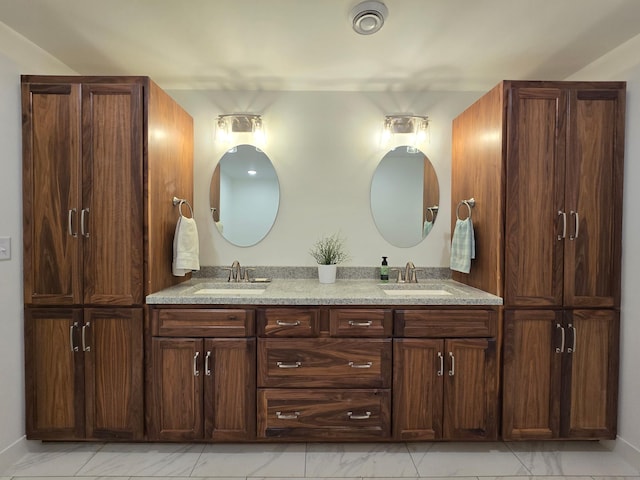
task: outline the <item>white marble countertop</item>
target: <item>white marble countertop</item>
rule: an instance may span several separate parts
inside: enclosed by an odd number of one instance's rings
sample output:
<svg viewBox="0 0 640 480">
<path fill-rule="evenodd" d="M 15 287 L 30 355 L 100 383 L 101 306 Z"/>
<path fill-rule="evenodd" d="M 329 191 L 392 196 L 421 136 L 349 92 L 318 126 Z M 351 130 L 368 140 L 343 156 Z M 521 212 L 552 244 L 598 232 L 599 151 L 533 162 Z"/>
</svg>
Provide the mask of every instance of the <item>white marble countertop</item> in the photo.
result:
<svg viewBox="0 0 640 480">
<path fill-rule="evenodd" d="M 146 296 L 146 304 L 198 304 L 225 305 L 229 304 L 246 305 L 431 305 L 502 305 L 502 298 L 451 280 L 426 280 L 416 284 L 382 283 L 378 280 L 358 279 L 338 279 L 334 284 L 322 284 L 316 279 L 274 279 L 267 283 L 231 283 L 217 279 L 197 278 Z"/>
</svg>

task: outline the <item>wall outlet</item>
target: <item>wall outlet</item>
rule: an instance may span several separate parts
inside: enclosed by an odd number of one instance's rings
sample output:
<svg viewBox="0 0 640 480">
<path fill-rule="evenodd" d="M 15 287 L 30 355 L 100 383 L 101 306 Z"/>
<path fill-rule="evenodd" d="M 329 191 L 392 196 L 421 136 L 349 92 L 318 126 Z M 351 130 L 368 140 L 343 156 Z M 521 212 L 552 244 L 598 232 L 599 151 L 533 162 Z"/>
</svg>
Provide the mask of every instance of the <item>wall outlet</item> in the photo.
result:
<svg viewBox="0 0 640 480">
<path fill-rule="evenodd" d="M 11 238 L 9 237 L 0 237 L 0 260 L 9 260 L 11 257 Z"/>
</svg>

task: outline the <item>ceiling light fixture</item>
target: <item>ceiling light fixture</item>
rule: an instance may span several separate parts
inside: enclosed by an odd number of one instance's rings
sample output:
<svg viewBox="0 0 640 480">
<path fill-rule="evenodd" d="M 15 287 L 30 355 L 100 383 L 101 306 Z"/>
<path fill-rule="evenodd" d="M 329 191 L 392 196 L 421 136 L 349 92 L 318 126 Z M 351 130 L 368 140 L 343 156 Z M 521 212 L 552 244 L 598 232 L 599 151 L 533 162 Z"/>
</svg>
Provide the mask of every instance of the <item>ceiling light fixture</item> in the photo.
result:
<svg viewBox="0 0 640 480">
<path fill-rule="evenodd" d="M 412 146 L 416 147 L 426 139 L 427 131 L 429 124 L 429 120 L 427 116 L 421 116 L 409 114 L 403 114 L 399 115 L 386 115 L 381 137 L 381 145 L 384 147 L 393 135 L 409 135 L 408 142 Z"/>
<path fill-rule="evenodd" d="M 258 146 L 264 145 L 266 138 L 263 122 L 260 114 L 243 114 L 223 114 L 218 116 L 216 130 L 216 139 L 222 142 L 227 142 L 231 141 L 235 134 L 248 133 L 252 135 L 254 144 Z"/>
<path fill-rule="evenodd" d="M 361 35 L 370 35 L 379 31 L 382 27 L 388 14 L 388 9 L 382 2 L 375 0 L 361 2 L 351 10 L 349 17 L 355 32 Z"/>
</svg>

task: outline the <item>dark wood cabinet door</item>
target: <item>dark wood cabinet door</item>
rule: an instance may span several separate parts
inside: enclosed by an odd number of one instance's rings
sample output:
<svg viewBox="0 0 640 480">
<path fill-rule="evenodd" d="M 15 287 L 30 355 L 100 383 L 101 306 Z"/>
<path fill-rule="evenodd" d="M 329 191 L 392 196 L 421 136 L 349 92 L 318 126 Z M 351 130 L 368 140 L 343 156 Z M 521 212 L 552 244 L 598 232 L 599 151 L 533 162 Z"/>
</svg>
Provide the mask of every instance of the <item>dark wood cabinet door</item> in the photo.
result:
<svg viewBox="0 0 640 480">
<path fill-rule="evenodd" d="M 564 355 L 562 409 L 561 433 L 563 437 L 578 438 L 607 438 L 614 439 L 616 435 L 619 349 L 619 312 L 611 310 L 576 310 L 566 312 L 567 344 Z"/>
<path fill-rule="evenodd" d="M 621 89 L 601 89 L 595 88 L 572 90 L 570 96 L 570 115 L 566 178 L 566 212 L 569 217 L 568 238 L 565 244 L 565 305 L 571 307 L 611 307 L 620 305 L 622 207 L 625 92 Z"/>
<path fill-rule="evenodd" d="M 504 342 L 503 407 L 503 438 L 507 440 L 530 439 L 546 439 L 559 437 L 561 371 L 563 353 L 567 345 L 567 331 L 562 322 L 562 312 L 552 310 L 520 310 L 506 312 L 505 319 Z"/>
<path fill-rule="evenodd" d="M 394 339 L 393 344 L 393 353 L 394 359 L 393 370 L 393 437 L 398 440 L 432 440 L 441 438 L 443 425 L 443 378 L 446 373 L 444 363 L 444 341 L 433 339 Z"/>
<path fill-rule="evenodd" d="M 22 88 L 23 134 L 23 226 L 24 248 L 24 304 L 59 305 L 79 304 L 82 300 L 82 247 L 79 232 L 79 217 L 81 208 L 81 144 L 80 85 L 56 84 L 34 84 L 24 83 Z"/>
<path fill-rule="evenodd" d="M 496 346 L 495 339 L 450 339 L 445 342 L 444 404 L 443 440 L 497 440 L 498 432 L 498 412 Z"/>
<path fill-rule="evenodd" d="M 205 339 L 204 344 L 204 360 L 203 373 L 204 377 L 205 438 L 218 441 L 246 440 L 256 438 L 256 338 L 220 338 L 218 339 Z"/>
<path fill-rule="evenodd" d="M 141 305 L 143 301 L 143 128 L 142 86 L 133 84 L 86 84 L 82 86 L 83 166 L 83 205 L 80 214 L 84 245 L 84 304 Z"/>
<path fill-rule="evenodd" d="M 26 422 L 27 438 L 45 440 L 72 440 L 81 439 L 85 436 L 84 413 L 84 372 L 80 342 L 80 332 L 82 321 L 82 310 L 66 308 L 27 308 L 25 312 L 26 406 Z"/>
<path fill-rule="evenodd" d="M 152 344 L 151 387 L 152 393 L 149 435 L 151 440 L 181 441 L 199 439 L 203 437 L 203 345 L 203 339 L 177 338 L 161 338 L 153 337 Z"/>
<path fill-rule="evenodd" d="M 510 92 L 508 115 L 508 128 L 506 172 L 505 247 L 505 304 L 509 306 L 530 306 L 545 307 L 562 306 L 563 294 L 564 203 L 566 108 L 566 91 L 559 88 L 513 88 Z"/>
<path fill-rule="evenodd" d="M 144 434 L 143 389 L 143 323 L 142 308 L 93 308 L 85 310 L 84 323 L 80 330 L 81 345 L 85 358 L 85 394 L 87 437 L 99 439 L 118 439 L 141 440 Z"/>
</svg>

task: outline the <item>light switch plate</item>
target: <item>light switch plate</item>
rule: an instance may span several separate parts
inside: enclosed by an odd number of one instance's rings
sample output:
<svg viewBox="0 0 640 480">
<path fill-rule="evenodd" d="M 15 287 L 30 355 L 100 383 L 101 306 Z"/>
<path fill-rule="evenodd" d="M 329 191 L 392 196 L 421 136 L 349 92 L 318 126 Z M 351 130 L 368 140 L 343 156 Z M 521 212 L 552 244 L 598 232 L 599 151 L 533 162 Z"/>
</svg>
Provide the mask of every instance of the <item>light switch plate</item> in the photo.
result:
<svg viewBox="0 0 640 480">
<path fill-rule="evenodd" d="M 9 237 L 0 237 L 0 260 L 9 260 L 11 257 L 11 238 Z"/>
</svg>

